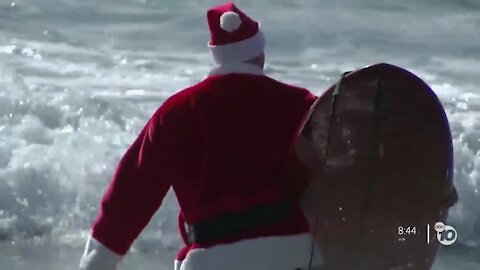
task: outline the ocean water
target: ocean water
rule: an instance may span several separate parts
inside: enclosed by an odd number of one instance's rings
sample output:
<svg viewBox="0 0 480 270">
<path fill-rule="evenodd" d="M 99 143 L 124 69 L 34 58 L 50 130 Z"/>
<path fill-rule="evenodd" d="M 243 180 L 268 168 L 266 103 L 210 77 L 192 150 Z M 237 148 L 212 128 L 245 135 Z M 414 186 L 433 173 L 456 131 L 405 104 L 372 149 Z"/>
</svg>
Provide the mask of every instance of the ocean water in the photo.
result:
<svg viewBox="0 0 480 270">
<path fill-rule="evenodd" d="M 99 201 L 121 156 L 156 108 L 171 94 L 201 80 L 213 64 L 206 46 L 209 38 L 205 19 L 205 10 L 221 1 L 189 0 L 0 0 L 0 270 L 63 270 L 76 269 L 90 225 L 97 211 Z M 480 0 L 455 0 L 396 1 L 272 0 L 260 1 L 246 0 L 235 2 L 260 22 L 267 37 L 267 73 L 277 79 L 309 88 L 313 92 L 319 94 L 335 81 L 342 72 L 379 62 L 396 64 L 413 71 L 430 85 L 445 105 L 454 138 L 455 158 L 455 183 L 461 200 L 452 208 L 448 223 L 458 230 L 459 240 L 454 246 L 441 248 L 434 270 L 465 269 L 480 269 L 480 103 Z M 135 244 L 121 269 L 171 269 L 174 255 L 181 243 L 176 230 L 177 200 L 169 193 L 160 210 Z"/>
</svg>

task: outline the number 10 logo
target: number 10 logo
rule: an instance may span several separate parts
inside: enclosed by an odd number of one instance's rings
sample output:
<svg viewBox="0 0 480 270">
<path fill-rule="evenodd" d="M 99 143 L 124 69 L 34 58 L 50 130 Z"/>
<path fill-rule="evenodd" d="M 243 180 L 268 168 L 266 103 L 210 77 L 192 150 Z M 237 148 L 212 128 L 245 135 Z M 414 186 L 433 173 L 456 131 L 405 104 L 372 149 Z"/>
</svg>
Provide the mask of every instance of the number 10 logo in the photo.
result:
<svg viewBox="0 0 480 270">
<path fill-rule="evenodd" d="M 444 245 L 445 246 L 449 246 L 456 242 L 458 234 L 455 228 L 449 225 L 447 225 L 442 222 L 439 222 L 435 223 L 434 228 L 437 233 L 437 237 L 436 237 L 440 244 Z M 430 226 L 431 225 L 427 224 L 427 243 L 430 243 Z"/>
</svg>

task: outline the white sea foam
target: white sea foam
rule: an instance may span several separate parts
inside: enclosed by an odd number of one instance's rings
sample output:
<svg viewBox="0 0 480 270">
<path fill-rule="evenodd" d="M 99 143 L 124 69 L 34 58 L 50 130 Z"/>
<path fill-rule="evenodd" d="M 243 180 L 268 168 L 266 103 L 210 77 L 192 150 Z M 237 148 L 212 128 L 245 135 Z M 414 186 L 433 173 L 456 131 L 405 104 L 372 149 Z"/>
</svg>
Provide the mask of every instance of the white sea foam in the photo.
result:
<svg viewBox="0 0 480 270">
<path fill-rule="evenodd" d="M 158 105 L 174 92 L 202 79 L 212 64 L 206 46 L 208 35 L 204 15 L 205 8 L 219 1 L 87 0 L 14 0 L 0 2 L 0 241 L 0 269 L 75 269 L 70 264 L 88 234 L 88 228 L 97 211 L 98 203 L 120 157 Z M 480 245 L 479 195 L 480 164 L 480 69 L 476 59 L 480 59 L 480 13 L 477 1 L 381 1 L 271 1 L 235 1 L 260 20 L 267 37 L 267 72 L 275 78 L 307 87 L 316 93 L 320 93 L 334 82 L 342 72 L 378 62 L 387 62 L 402 66 L 414 72 L 432 86 L 445 106 L 454 136 L 455 156 L 455 181 L 461 201 L 452 209 L 449 222 L 456 226 L 461 243 L 470 247 Z M 134 247 L 149 263 L 134 258 L 128 261 L 127 265 L 155 269 L 149 253 L 155 251 L 172 255 L 180 244 L 175 225 L 177 206 L 174 196 L 170 192 L 161 209 Z M 444 253 L 434 269 L 448 269 L 460 254 Z M 53 259 L 58 249 L 74 249 L 66 255 Z M 467 258 L 455 269 L 467 269 L 473 262 Z M 28 259 L 22 255 L 26 251 L 33 255 Z M 168 259 L 162 266 L 171 267 Z"/>
</svg>

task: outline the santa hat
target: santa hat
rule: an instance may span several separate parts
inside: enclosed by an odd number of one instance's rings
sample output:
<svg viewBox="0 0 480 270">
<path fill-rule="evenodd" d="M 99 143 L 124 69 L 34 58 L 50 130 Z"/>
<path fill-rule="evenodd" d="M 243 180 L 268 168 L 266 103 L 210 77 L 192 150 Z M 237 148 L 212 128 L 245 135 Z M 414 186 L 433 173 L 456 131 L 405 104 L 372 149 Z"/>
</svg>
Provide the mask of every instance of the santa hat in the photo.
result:
<svg viewBox="0 0 480 270">
<path fill-rule="evenodd" d="M 231 2 L 211 8 L 208 12 L 207 16 L 211 37 L 210 41 L 208 45 L 213 55 L 215 61 L 220 64 L 236 63 L 245 61 L 257 57 L 262 53 L 265 46 L 265 39 L 258 22 L 249 17 L 235 6 L 235 5 Z"/>
</svg>

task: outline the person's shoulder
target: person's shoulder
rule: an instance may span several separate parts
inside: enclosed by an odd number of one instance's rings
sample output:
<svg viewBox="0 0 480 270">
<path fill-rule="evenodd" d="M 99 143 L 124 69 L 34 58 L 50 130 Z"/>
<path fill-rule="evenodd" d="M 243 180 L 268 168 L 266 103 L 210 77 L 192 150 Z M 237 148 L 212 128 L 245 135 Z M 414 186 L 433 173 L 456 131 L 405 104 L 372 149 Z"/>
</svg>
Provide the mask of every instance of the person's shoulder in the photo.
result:
<svg viewBox="0 0 480 270">
<path fill-rule="evenodd" d="M 269 81 L 274 87 L 279 89 L 283 89 L 284 92 L 290 95 L 299 96 L 307 98 L 311 98 L 313 99 L 317 97 L 311 92 L 311 91 L 306 88 L 283 82 L 277 80 L 270 77 L 267 77 Z"/>
<path fill-rule="evenodd" d="M 170 115 L 179 115 L 183 111 L 184 111 L 189 107 L 191 102 L 198 94 L 202 92 L 202 89 L 208 88 L 210 81 L 206 79 L 199 82 L 194 85 L 190 86 L 179 91 L 173 94 L 164 101 L 158 108 L 152 117 L 157 118 L 161 117 L 164 118 Z"/>
</svg>

